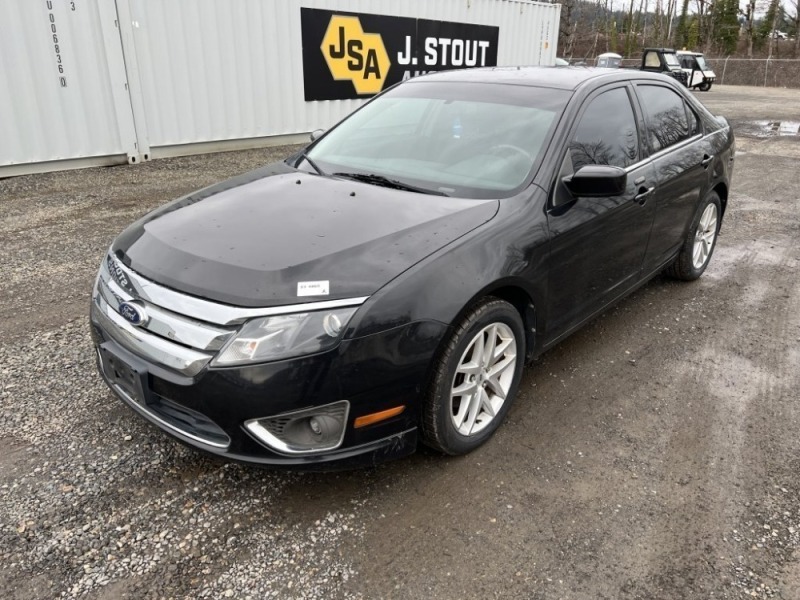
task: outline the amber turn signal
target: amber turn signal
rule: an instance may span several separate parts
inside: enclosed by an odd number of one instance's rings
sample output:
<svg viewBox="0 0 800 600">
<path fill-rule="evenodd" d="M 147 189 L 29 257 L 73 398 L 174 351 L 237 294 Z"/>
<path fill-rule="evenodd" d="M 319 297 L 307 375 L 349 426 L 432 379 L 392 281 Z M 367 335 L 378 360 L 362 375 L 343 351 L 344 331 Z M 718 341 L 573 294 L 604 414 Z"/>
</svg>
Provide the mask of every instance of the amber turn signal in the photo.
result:
<svg viewBox="0 0 800 600">
<path fill-rule="evenodd" d="M 401 405 L 396 407 L 362 416 L 355 419 L 354 424 L 354 428 L 360 428 L 380 422 L 400 414 L 405 410 L 405 405 Z"/>
</svg>

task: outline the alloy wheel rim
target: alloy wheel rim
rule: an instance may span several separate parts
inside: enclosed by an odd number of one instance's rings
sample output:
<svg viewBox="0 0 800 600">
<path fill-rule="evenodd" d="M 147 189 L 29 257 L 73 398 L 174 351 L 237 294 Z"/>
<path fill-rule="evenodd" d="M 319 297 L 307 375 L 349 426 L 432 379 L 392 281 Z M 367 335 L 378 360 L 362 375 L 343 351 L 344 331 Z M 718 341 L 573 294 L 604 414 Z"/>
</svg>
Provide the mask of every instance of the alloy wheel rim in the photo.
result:
<svg viewBox="0 0 800 600">
<path fill-rule="evenodd" d="M 692 261 L 695 269 L 699 269 L 703 267 L 707 261 L 713 248 L 714 242 L 717 232 L 717 209 L 715 204 L 709 204 L 705 209 L 698 224 L 694 240 Z"/>
<path fill-rule="evenodd" d="M 466 437 L 474 436 L 484 430 L 494 419 L 507 399 L 516 370 L 517 358 L 517 340 L 511 328 L 505 324 L 497 322 L 485 327 L 473 337 L 460 359 L 453 381 L 450 394 L 450 414 L 452 423 L 459 434 Z"/>
</svg>

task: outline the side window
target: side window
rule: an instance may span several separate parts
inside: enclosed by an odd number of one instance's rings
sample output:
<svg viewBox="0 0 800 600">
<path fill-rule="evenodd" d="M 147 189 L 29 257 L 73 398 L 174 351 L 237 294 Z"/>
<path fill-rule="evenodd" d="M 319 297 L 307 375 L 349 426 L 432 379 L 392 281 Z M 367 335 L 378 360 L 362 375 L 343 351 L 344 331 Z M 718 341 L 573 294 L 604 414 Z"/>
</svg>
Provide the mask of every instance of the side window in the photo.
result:
<svg viewBox="0 0 800 600">
<path fill-rule="evenodd" d="M 638 141 L 636 121 L 627 91 L 623 88 L 617 88 L 603 93 L 592 99 L 582 116 L 569 147 L 573 169 L 577 171 L 581 167 L 588 164 L 610 165 L 624 168 L 638 161 Z"/>
<path fill-rule="evenodd" d="M 653 150 L 658 151 L 684 140 L 690 137 L 690 128 L 683 99 L 678 93 L 666 87 L 651 85 L 638 85 L 637 89 L 646 117 L 647 136 Z"/>
<path fill-rule="evenodd" d="M 693 136 L 702 133 L 702 129 L 700 119 L 688 103 L 685 103 L 685 106 L 688 119 L 689 127 L 689 132 L 690 136 Z"/>
<path fill-rule="evenodd" d="M 645 67 L 650 68 L 660 68 L 661 65 L 658 54 L 655 52 L 648 52 L 645 57 Z"/>
</svg>

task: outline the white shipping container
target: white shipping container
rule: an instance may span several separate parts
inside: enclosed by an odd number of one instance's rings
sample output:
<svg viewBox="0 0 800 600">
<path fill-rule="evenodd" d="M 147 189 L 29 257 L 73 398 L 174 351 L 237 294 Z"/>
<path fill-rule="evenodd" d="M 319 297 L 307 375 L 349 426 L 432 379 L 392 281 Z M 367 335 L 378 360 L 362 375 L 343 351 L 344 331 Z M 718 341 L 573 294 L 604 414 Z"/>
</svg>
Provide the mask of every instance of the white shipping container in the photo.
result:
<svg viewBox="0 0 800 600">
<path fill-rule="evenodd" d="M 330 126 L 366 101 L 364 97 L 308 101 L 305 83 L 302 9 L 361 14 L 365 24 L 377 22 L 370 15 L 405 17 L 406 21 L 386 21 L 390 30 L 393 22 L 408 26 L 410 18 L 495 28 L 497 65 L 554 64 L 560 6 L 520 0 L 144 0 L 0 0 L 6 18 L 0 21 L 0 176 L 29 172 L 115 162 L 140 162 L 156 157 L 303 141 L 309 131 Z M 397 49 L 387 60 L 399 67 Z M 376 37 L 364 26 L 365 41 Z M 304 49 L 310 54 L 320 50 L 316 45 Z M 380 32 L 388 39 L 392 31 Z"/>
<path fill-rule="evenodd" d="M 29 171 L 59 169 L 65 160 L 80 158 L 87 164 L 127 161 L 129 155 L 135 159 L 137 151 L 129 98 L 125 86 L 122 50 L 118 41 L 119 37 L 115 26 L 116 14 L 113 3 L 82 0 L 71 2 L 60 0 L 0 0 L 0 113 L 0 176 Z"/>
</svg>

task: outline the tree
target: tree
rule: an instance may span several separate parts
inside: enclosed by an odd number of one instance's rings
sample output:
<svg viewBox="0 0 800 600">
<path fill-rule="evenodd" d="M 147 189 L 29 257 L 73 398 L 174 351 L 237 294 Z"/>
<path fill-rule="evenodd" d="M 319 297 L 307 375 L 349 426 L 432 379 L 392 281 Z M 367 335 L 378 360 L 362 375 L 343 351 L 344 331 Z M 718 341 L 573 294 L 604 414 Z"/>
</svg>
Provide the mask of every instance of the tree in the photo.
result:
<svg viewBox="0 0 800 600">
<path fill-rule="evenodd" d="M 662 0 L 656 0 L 655 10 L 652 22 L 652 32 L 653 44 L 656 46 L 663 46 L 663 25 Z M 800 0 L 796 1 L 800 2 Z"/>
<path fill-rule="evenodd" d="M 794 44 L 794 56 L 797 58 L 800 54 L 800 0 L 794 0 L 794 15 L 791 20 L 793 27 L 793 33 L 795 41 Z"/>
<path fill-rule="evenodd" d="M 562 4 L 559 29 L 559 42 L 558 46 L 562 55 L 571 59 L 573 50 L 575 25 L 577 25 L 574 15 L 576 4 L 576 0 L 562 0 Z"/>
<path fill-rule="evenodd" d="M 736 51 L 739 34 L 739 24 L 738 20 L 739 8 L 738 0 L 716 0 L 711 8 L 711 19 L 712 23 L 711 28 L 713 40 L 721 54 L 730 55 Z"/>
<path fill-rule="evenodd" d="M 778 21 L 781 13 L 780 0 L 770 0 L 767 11 L 757 31 L 757 40 L 762 44 L 764 40 L 768 40 L 768 56 L 771 57 L 774 43 L 774 37 L 773 32 L 778 29 Z"/>
<path fill-rule="evenodd" d="M 618 46 L 618 37 L 617 24 L 614 19 L 613 6 L 613 1 L 611 7 L 611 21 L 607 23 L 607 34 L 609 42 L 609 47 L 610 51 L 616 53 L 619 51 Z"/>
<path fill-rule="evenodd" d="M 623 55 L 627 58 L 629 58 L 632 52 L 633 35 L 635 35 L 633 19 L 633 14 L 634 2 L 631 0 L 628 14 L 623 20 L 623 30 L 625 33 L 624 46 Z"/>
<path fill-rule="evenodd" d="M 766 14 L 761 22 L 757 33 L 759 38 L 763 40 L 772 37 L 772 31 L 776 30 L 775 21 L 778 14 L 779 0 L 770 0 Z"/>
<path fill-rule="evenodd" d="M 756 0 L 748 0 L 744 11 L 740 11 L 744 17 L 744 26 L 747 39 L 747 56 L 752 59 L 753 53 L 753 49 L 756 38 L 755 22 Z"/>
<path fill-rule="evenodd" d="M 699 45 L 699 19 L 697 16 L 693 16 L 690 21 L 687 36 L 687 48 L 691 50 L 696 49 Z"/>
<path fill-rule="evenodd" d="M 674 45 L 678 48 L 686 46 L 688 41 L 688 14 L 689 0 L 683 0 L 682 8 L 677 27 Z"/>
</svg>

